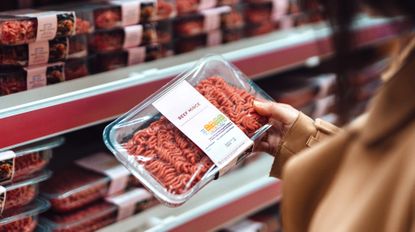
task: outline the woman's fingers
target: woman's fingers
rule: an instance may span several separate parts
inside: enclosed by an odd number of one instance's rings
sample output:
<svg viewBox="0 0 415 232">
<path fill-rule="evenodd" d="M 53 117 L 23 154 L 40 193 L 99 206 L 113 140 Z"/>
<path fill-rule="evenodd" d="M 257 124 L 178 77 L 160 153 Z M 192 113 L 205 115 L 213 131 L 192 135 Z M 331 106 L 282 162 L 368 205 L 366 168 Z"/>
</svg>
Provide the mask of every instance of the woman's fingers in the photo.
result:
<svg viewBox="0 0 415 232">
<path fill-rule="evenodd" d="M 254 107 L 257 112 L 261 115 L 272 118 L 273 119 L 282 122 L 283 124 L 290 125 L 294 123 L 294 122 L 297 118 L 299 114 L 299 111 L 290 106 L 290 105 L 272 102 L 266 102 L 254 101 Z"/>
</svg>

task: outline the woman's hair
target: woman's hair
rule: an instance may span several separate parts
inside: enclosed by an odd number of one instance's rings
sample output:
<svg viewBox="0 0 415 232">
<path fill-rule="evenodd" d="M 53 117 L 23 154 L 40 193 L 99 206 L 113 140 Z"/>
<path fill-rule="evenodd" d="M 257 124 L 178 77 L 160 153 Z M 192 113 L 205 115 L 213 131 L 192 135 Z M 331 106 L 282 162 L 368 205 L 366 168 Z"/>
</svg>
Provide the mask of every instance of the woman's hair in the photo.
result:
<svg viewBox="0 0 415 232">
<path fill-rule="evenodd" d="M 353 49 L 354 43 L 353 34 L 351 30 L 352 22 L 363 7 L 368 9 L 377 15 L 386 17 L 393 16 L 407 16 L 413 23 L 415 20 L 415 0 L 300 0 L 304 8 L 318 1 L 323 7 L 323 14 L 327 19 L 333 31 L 333 47 L 335 51 L 334 58 L 334 70 L 338 76 L 337 81 L 337 100 L 336 104 L 337 112 L 340 117 L 340 123 L 344 125 L 350 118 L 350 113 L 354 103 L 349 79 L 350 73 L 356 66 L 356 62 L 359 62 L 357 50 Z"/>
</svg>

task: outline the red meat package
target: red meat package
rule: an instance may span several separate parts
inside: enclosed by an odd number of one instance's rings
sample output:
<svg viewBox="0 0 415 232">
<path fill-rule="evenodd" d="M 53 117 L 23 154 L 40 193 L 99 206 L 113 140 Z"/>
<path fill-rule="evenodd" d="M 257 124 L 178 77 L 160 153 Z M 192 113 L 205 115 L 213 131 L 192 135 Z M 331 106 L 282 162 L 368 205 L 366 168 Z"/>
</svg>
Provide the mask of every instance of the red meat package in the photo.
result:
<svg viewBox="0 0 415 232">
<path fill-rule="evenodd" d="M 232 65 L 219 56 L 207 56 L 200 61 L 190 70 L 184 72 L 142 103 L 106 127 L 104 134 L 104 141 L 120 162 L 151 192 L 162 202 L 171 206 L 177 206 L 183 204 L 205 185 L 224 174 L 251 153 L 254 144 L 271 126 L 267 119 L 256 113 L 253 106 L 253 100 L 272 101 L 267 95 Z"/>
</svg>

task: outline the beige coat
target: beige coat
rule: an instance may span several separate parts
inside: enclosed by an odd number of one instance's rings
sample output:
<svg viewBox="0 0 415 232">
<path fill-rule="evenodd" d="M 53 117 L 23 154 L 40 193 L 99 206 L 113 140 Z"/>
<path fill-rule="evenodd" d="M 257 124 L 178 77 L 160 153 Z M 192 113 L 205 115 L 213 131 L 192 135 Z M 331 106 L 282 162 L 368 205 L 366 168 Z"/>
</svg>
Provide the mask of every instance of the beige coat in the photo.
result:
<svg viewBox="0 0 415 232">
<path fill-rule="evenodd" d="M 415 40 L 400 59 L 400 65 L 395 65 L 395 71 L 389 73 L 392 77 L 384 85 L 375 98 L 368 114 L 360 118 L 341 131 L 330 124 L 318 120 L 314 121 L 302 114 L 284 137 L 273 165 L 270 175 L 278 177 L 282 174 L 283 186 L 282 217 L 284 232 L 304 231 L 325 232 L 345 231 L 350 232 L 377 232 L 386 231 L 390 232 L 415 231 L 415 68 L 415 54 L 409 52 L 415 45 Z"/>
</svg>

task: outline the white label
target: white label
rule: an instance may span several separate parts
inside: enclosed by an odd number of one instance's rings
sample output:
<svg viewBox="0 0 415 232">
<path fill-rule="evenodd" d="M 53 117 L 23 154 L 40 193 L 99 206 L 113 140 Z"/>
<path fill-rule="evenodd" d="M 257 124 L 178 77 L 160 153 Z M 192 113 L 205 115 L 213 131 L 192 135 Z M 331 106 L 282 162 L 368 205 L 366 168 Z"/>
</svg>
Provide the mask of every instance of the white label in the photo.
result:
<svg viewBox="0 0 415 232">
<path fill-rule="evenodd" d="M 199 5 L 199 10 L 207 9 L 215 7 L 217 4 L 217 0 L 200 0 Z"/>
<path fill-rule="evenodd" d="M 127 50 L 128 54 L 128 65 L 131 65 L 143 63 L 145 61 L 146 53 L 146 48 L 144 47 L 138 47 L 136 48 L 131 48 Z"/>
<path fill-rule="evenodd" d="M 37 32 L 36 41 L 47 41 L 52 39 L 55 38 L 57 31 L 57 17 L 56 13 L 52 14 L 49 12 L 45 12 L 43 13 L 39 13 L 29 14 L 29 16 L 32 16 L 37 18 L 37 24 L 38 22 L 37 28 Z"/>
<path fill-rule="evenodd" d="M 253 145 L 253 141 L 248 138 L 233 122 L 213 105 L 191 85 L 186 81 L 182 81 L 163 96 L 153 103 L 153 106 L 181 131 L 208 155 L 215 164 L 224 172 L 232 165 L 227 165 L 236 162 L 237 158 L 249 148 Z"/>
<path fill-rule="evenodd" d="M 6 188 L 0 185 L 0 215 L 2 214 L 4 209 L 7 195 L 7 191 Z"/>
<path fill-rule="evenodd" d="M 113 195 L 122 191 L 127 187 L 129 175 L 130 175 L 129 171 L 123 166 L 112 156 L 106 153 L 98 153 L 76 161 L 76 164 L 84 168 L 106 175 L 111 178 L 110 186 L 107 194 L 108 196 Z"/>
<path fill-rule="evenodd" d="M 278 21 L 282 19 L 282 17 L 286 15 L 288 10 L 289 4 L 288 0 L 273 0 L 273 3 L 272 16 L 271 16 L 274 21 Z"/>
<path fill-rule="evenodd" d="M 222 32 L 220 30 L 216 30 L 216 31 L 209 32 L 207 36 L 207 46 L 216 46 L 221 44 L 222 42 Z"/>
<path fill-rule="evenodd" d="M 204 31 L 207 32 L 214 30 L 219 29 L 221 24 L 221 14 L 232 11 L 230 10 L 232 9 L 228 6 L 222 6 L 224 7 L 220 7 L 212 9 L 205 10 L 201 12 L 204 16 Z"/>
<path fill-rule="evenodd" d="M 288 29 L 293 28 L 294 24 L 294 21 L 292 17 L 288 16 L 287 17 L 283 17 L 280 21 L 280 28 L 283 29 Z"/>
<path fill-rule="evenodd" d="M 124 32 L 125 34 L 123 47 L 126 48 L 136 47 L 141 44 L 142 40 L 143 32 L 143 26 L 141 25 L 135 25 L 133 26 L 129 26 L 124 28 Z"/>
<path fill-rule="evenodd" d="M 29 65 L 47 64 L 49 59 L 49 42 L 47 41 L 43 41 L 41 42 L 30 43 L 28 46 L 29 54 Z"/>
<path fill-rule="evenodd" d="M 129 191 L 123 194 L 116 196 L 108 198 L 106 198 L 107 201 L 114 204 L 118 206 L 117 222 L 118 221 L 127 218 L 134 214 L 134 213 L 136 209 L 136 204 L 142 201 L 147 200 L 152 198 L 151 194 L 146 190 L 142 188 L 137 188 L 135 189 L 129 190 Z"/>
<path fill-rule="evenodd" d="M 45 86 L 47 85 L 47 79 L 46 75 L 47 71 L 47 66 L 40 66 L 42 67 L 38 67 L 26 68 L 27 76 L 27 90 Z"/>
<path fill-rule="evenodd" d="M 13 180 L 15 169 L 15 159 L 16 155 L 13 151 L 9 150 L 9 151 L 0 152 L 0 167 L 1 165 L 2 169 L 0 169 L 0 183 L 8 182 L 12 180 Z"/>
<path fill-rule="evenodd" d="M 111 2 L 117 5 L 120 5 L 121 9 L 122 17 L 122 25 L 125 26 L 134 25 L 139 23 L 140 19 L 140 1 L 139 1 L 133 0 L 135 1 L 113 1 Z"/>
</svg>

